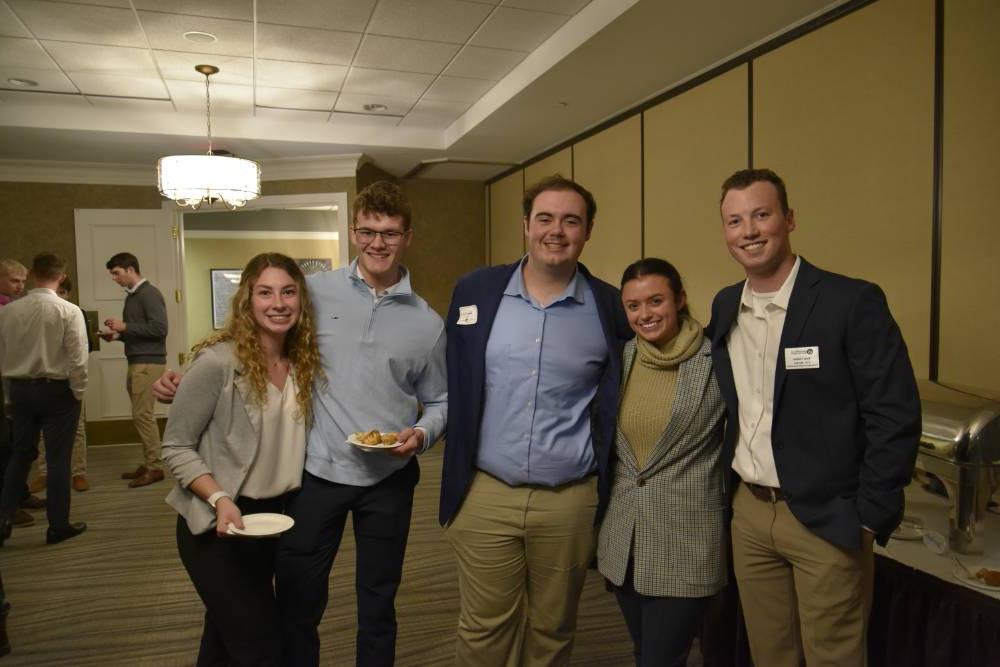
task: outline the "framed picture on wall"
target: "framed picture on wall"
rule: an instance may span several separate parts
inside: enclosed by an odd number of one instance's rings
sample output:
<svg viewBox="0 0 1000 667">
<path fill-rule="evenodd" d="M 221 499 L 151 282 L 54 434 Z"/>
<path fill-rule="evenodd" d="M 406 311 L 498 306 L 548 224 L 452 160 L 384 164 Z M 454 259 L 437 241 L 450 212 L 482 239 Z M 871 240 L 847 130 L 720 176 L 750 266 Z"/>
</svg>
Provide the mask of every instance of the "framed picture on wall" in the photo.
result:
<svg viewBox="0 0 1000 667">
<path fill-rule="evenodd" d="M 232 298 L 239 284 L 243 269 L 210 269 L 210 276 L 213 329 L 219 330 L 223 328 L 229 313 Z"/>
</svg>

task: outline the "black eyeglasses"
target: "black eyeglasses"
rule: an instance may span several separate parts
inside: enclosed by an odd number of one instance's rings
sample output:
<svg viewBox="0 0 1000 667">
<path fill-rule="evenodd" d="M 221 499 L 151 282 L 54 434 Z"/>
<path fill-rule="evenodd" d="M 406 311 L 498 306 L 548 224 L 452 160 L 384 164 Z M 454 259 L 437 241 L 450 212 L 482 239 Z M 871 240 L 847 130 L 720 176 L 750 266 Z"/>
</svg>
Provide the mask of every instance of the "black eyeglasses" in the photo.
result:
<svg viewBox="0 0 1000 667">
<path fill-rule="evenodd" d="M 389 246 L 394 246 L 399 244 L 406 233 L 401 231 L 395 230 L 378 231 L 367 228 L 359 228 L 355 227 L 354 232 L 359 242 L 366 244 L 373 242 L 376 236 L 381 236 L 383 242 Z"/>
</svg>

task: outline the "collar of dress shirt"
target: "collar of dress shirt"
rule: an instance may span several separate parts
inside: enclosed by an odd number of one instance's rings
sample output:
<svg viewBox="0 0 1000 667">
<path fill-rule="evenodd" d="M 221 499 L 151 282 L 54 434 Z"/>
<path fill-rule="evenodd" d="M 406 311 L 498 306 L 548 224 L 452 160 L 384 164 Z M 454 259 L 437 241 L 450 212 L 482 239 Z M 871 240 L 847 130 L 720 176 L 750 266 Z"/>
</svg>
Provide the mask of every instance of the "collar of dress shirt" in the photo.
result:
<svg viewBox="0 0 1000 667">
<path fill-rule="evenodd" d="M 584 304 L 586 300 L 586 289 L 585 280 L 578 268 L 561 295 L 552 301 L 549 306 L 567 299 L 572 299 L 580 304 Z M 527 255 L 519 263 L 518 269 L 514 271 L 504 291 L 504 295 L 519 297 L 532 304 L 537 305 L 528 292 L 524 283 L 523 270 L 527 260 Z"/>
<path fill-rule="evenodd" d="M 134 294 L 141 285 L 147 281 L 144 277 L 131 288 L 124 288 L 128 294 Z"/>
<path fill-rule="evenodd" d="M 801 262 L 801 258 L 797 256 L 794 264 L 789 274 L 779 290 L 774 293 L 774 297 L 770 304 L 780 308 L 783 310 L 787 310 L 790 298 Z M 741 309 L 753 309 L 752 291 L 749 280 L 746 279 L 741 296 Z"/>
<path fill-rule="evenodd" d="M 355 282 L 364 285 L 369 291 L 373 297 L 377 299 L 389 294 L 409 294 L 412 292 L 408 272 L 405 267 L 400 266 L 400 280 L 380 293 L 366 281 L 360 269 L 356 258 L 351 265 L 350 275 Z"/>
</svg>

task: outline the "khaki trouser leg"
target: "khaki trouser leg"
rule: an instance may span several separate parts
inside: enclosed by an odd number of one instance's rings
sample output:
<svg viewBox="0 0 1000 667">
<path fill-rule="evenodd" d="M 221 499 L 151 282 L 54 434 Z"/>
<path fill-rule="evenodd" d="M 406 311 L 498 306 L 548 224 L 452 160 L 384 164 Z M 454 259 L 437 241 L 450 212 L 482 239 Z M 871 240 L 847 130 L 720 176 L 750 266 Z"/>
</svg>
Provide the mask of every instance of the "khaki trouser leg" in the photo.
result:
<svg viewBox="0 0 1000 667">
<path fill-rule="evenodd" d="M 459 512 L 446 528 L 446 535 L 454 551 L 457 563 L 460 593 L 460 609 L 456 647 L 456 665 L 463 667 L 519 667 L 521 646 L 523 638 L 526 567 L 523 521 L 524 512 L 530 489 L 513 488 L 483 473 L 477 473 Z"/>
<path fill-rule="evenodd" d="M 742 484 L 734 501 L 733 537 L 734 565 L 755 665 L 798 666 L 804 661 L 811 667 L 853 667 L 866 665 L 866 628 L 873 574 L 871 539 L 866 533 L 861 551 L 853 552 L 835 546 L 812 533 L 795 518 L 785 502 L 769 503 L 755 499 Z"/>
<path fill-rule="evenodd" d="M 127 387 L 131 402 L 133 421 L 143 446 L 144 464 L 149 470 L 160 470 L 163 466 L 160 451 L 160 435 L 154 412 L 155 401 L 152 391 L 152 386 L 165 370 L 165 364 L 137 364 L 128 364 Z"/>
<path fill-rule="evenodd" d="M 86 474 L 87 447 L 85 410 L 81 402 L 81 415 L 77 427 L 72 450 L 72 476 L 74 477 Z M 37 459 L 38 473 L 41 476 L 47 476 L 47 465 L 45 461 L 45 444 L 44 435 L 40 435 L 39 442 L 39 458 Z"/>
<path fill-rule="evenodd" d="M 530 496 L 526 521 L 526 544 L 528 571 L 527 602 L 528 619 L 521 664 L 527 667 L 569 665 L 575 635 L 578 607 L 589 564 L 595 556 L 596 542 L 595 516 L 598 502 L 596 475 L 582 481 L 552 490 L 533 490 Z"/>
</svg>

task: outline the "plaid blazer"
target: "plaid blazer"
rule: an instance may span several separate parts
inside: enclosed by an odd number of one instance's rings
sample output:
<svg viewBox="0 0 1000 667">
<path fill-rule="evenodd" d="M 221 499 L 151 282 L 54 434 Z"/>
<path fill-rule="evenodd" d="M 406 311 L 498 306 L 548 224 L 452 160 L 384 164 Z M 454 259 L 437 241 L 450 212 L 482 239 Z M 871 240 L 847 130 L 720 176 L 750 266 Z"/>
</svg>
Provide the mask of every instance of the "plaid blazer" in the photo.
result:
<svg viewBox="0 0 1000 667">
<path fill-rule="evenodd" d="M 642 595 L 661 597 L 703 597 L 712 595 L 726 584 L 726 514 L 725 467 L 722 455 L 724 420 L 724 403 L 712 370 L 711 343 L 707 336 L 698 352 L 679 366 L 672 416 L 645 464 L 639 469 L 631 447 L 619 427 L 616 434 L 615 461 L 609 505 L 600 528 L 598 546 L 598 570 L 617 587 L 623 584 L 630 557 L 633 561 L 635 590 Z M 635 340 L 628 342 L 623 353 L 623 377 L 626 384 L 636 356 Z"/>
</svg>

